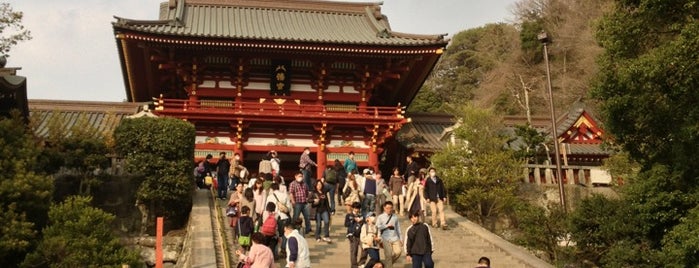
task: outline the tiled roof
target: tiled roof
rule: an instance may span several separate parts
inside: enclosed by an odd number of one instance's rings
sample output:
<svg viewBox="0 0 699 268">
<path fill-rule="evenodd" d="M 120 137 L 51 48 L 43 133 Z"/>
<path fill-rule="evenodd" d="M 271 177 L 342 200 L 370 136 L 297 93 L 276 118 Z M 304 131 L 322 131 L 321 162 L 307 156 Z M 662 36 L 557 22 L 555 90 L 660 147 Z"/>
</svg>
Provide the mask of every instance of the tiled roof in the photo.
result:
<svg viewBox="0 0 699 268">
<path fill-rule="evenodd" d="M 446 45 L 445 34 L 433 35 L 422 35 L 408 34 L 391 31 L 386 16 L 381 13 L 380 7 L 381 3 L 361 3 L 308 0 L 179 0 L 162 3 L 160 8 L 161 12 L 159 20 L 148 21 L 119 18 L 113 24 L 115 29 L 120 28 L 139 32 L 169 36 L 202 37 L 217 39 L 255 40 L 266 41 L 285 41 L 342 44 L 399 46 Z"/>
<path fill-rule="evenodd" d="M 441 140 L 444 130 L 454 125 L 453 116 L 446 114 L 422 113 L 414 113 L 407 115 L 412 121 L 401 128 L 397 135 L 397 139 L 402 145 L 415 151 L 430 152 L 435 152 L 445 148 L 446 142 Z"/>
<path fill-rule="evenodd" d="M 142 104 L 138 103 L 114 102 L 74 101 L 48 100 L 29 100 L 29 105 L 31 125 L 35 126 L 36 135 L 40 137 L 45 137 L 48 135 L 49 125 L 52 120 L 63 120 L 64 124 L 62 129 L 69 129 L 82 120 L 86 120 L 89 125 L 99 132 L 109 132 L 114 130 L 123 119 L 138 112 Z"/>
<path fill-rule="evenodd" d="M 612 153 L 609 151 L 604 149 L 598 144 L 588 144 L 566 143 L 561 144 L 564 146 L 567 154 L 574 155 L 609 155 Z"/>
</svg>

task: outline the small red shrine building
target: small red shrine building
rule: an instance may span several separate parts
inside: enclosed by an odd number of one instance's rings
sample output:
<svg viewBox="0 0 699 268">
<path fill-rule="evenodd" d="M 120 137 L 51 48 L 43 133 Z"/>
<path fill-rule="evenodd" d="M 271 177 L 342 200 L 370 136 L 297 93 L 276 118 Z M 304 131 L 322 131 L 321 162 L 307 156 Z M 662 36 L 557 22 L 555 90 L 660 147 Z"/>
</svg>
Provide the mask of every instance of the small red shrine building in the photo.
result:
<svg viewBox="0 0 699 268">
<path fill-rule="evenodd" d="M 381 3 L 359 3 L 306 0 L 172 0 L 160 4 L 160 17 L 155 20 L 134 20 L 117 17 L 113 25 L 128 101 L 133 102 L 154 102 L 154 114 L 181 118 L 194 124 L 197 131 L 195 157 L 199 159 L 210 153 L 217 157 L 218 152 L 240 153 L 249 169 L 255 170 L 262 154 L 274 149 L 281 154 L 283 171 L 297 170 L 298 158 L 304 147 L 310 147 L 320 169 L 335 159 L 344 160 L 348 152 L 353 151 L 359 165 L 377 167 L 384 146 L 409 119 L 404 116 L 405 108 L 412 100 L 439 58 L 448 42 L 443 35 L 423 35 L 400 33 L 391 29 L 386 16 L 381 13 Z"/>
</svg>

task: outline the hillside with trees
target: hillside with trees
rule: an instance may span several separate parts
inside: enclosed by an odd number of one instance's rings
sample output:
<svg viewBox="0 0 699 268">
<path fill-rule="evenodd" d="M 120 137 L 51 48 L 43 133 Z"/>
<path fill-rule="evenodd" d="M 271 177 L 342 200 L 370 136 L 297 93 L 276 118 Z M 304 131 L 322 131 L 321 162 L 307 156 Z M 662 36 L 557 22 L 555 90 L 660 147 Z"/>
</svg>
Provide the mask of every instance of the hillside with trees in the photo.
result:
<svg viewBox="0 0 699 268">
<path fill-rule="evenodd" d="M 435 155 L 434 162 L 449 183 L 450 195 L 459 203 L 452 207 L 491 230 L 495 229 L 489 216 L 499 215 L 498 224 L 509 224 L 510 237 L 558 266 L 575 267 L 699 267 L 699 172 L 696 168 L 699 157 L 699 105 L 699 72 L 699 1 L 608 0 L 590 1 L 558 0 L 522 0 L 515 7 L 517 22 L 512 24 L 492 24 L 456 34 L 437 68 L 416 99 L 412 110 L 452 112 L 461 121 L 454 133 L 457 139 L 465 141 Z M 541 46 L 535 36 L 543 29 L 554 39 L 550 49 L 554 97 L 560 115 L 575 101 L 581 100 L 593 108 L 607 131 L 606 144 L 615 152 L 605 164 L 612 173 L 624 178 L 626 184 L 615 187 L 620 196 L 613 198 L 597 195 L 584 199 L 567 213 L 554 206 L 543 207 L 519 202 L 508 202 L 508 195 L 518 193 L 508 187 L 507 172 L 496 169 L 522 160 L 510 156 L 494 161 L 486 160 L 508 155 L 506 146 L 479 147 L 503 134 L 502 129 L 493 131 L 497 124 L 484 128 L 484 121 L 499 121 L 495 115 L 525 115 L 527 108 L 523 92 L 529 92 L 531 114 L 546 116 L 545 71 L 541 56 Z M 483 194 L 483 188 L 496 190 L 497 196 Z"/>
<path fill-rule="evenodd" d="M 609 8 L 611 0 L 574 1 L 570 0 L 523 0 L 516 3 L 513 11 L 516 18 L 514 23 L 490 24 L 458 33 L 453 36 L 451 42 L 431 76 L 425 83 L 410 107 L 411 111 L 443 112 L 448 110 L 448 106 L 456 107 L 468 103 L 480 108 L 494 108 L 496 112 L 508 115 L 525 115 L 528 107 L 533 115 L 548 115 L 548 97 L 546 89 L 546 75 L 541 42 L 536 37 L 542 31 L 546 31 L 553 41 L 549 46 L 552 83 L 556 108 L 559 113 L 565 112 L 572 103 L 579 100 L 584 100 L 592 103 L 588 96 L 591 82 L 597 71 L 596 58 L 602 51 L 593 36 L 595 22 Z M 528 95 L 529 106 L 524 95 Z"/>
</svg>

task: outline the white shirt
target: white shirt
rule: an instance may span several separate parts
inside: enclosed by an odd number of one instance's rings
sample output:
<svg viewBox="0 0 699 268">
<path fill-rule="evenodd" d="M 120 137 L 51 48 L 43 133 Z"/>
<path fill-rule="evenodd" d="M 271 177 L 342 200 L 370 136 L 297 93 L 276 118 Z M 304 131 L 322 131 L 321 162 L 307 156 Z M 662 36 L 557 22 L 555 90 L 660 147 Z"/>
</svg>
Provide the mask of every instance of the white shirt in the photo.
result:
<svg viewBox="0 0 699 268">
<path fill-rule="evenodd" d="M 275 190 L 277 191 L 270 192 L 268 196 L 267 197 L 267 203 L 274 203 L 276 207 L 275 211 L 281 220 L 289 219 L 289 215 L 280 212 L 279 210 L 279 206 L 276 206 L 278 202 L 286 205 L 286 206 L 290 211 L 292 207 L 292 206 L 289 198 L 287 194 L 279 190 Z M 267 218 L 268 214 L 267 210 L 266 212 L 265 210 L 263 218 Z M 276 199 L 275 197 L 276 194 Z"/>
</svg>

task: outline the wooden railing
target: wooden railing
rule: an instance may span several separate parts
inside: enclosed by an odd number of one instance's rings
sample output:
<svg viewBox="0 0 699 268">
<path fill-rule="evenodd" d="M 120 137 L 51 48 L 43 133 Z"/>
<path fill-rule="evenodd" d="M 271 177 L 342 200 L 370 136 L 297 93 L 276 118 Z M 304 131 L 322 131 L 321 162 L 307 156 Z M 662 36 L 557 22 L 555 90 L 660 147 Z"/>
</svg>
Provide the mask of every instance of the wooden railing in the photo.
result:
<svg viewBox="0 0 699 268">
<path fill-rule="evenodd" d="M 598 166 L 572 166 L 562 166 L 561 171 L 563 178 L 563 182 L 566 184 L 575 184 L 588 186 L 601 185 L 607 185 L 612 184 L 612 178 Z M 543 184 L 558 184 L 558 179 L 555 178 L 556 169 L 556 165 L 538 165 L 530 164 L 525 167 L 527 171 L 523 179 L 524 183 Z"/>
<path fill-rule="evenodd" d="M 193 101 L 185 99 L 154 99 L 155 111 L 172 112 L 180 112 L 184 111 L 249 115 L 283 115 L 287 117 L 340 117 L 345 118 L 349 116 L 357 118 L 403 119 L 405 111 L 403 107 L 399 106 L 393 107 L 345 105 L 339 109 L 336 104 L 323 105 L 312 102 L 305 103 L 292 100 L 287 100 L 282 103 L 276 103 L 272 100 L 267 100 L 263 102 L 245 101 L 236 102 L 232 100 L 201 100 Z"/>
</svg>

